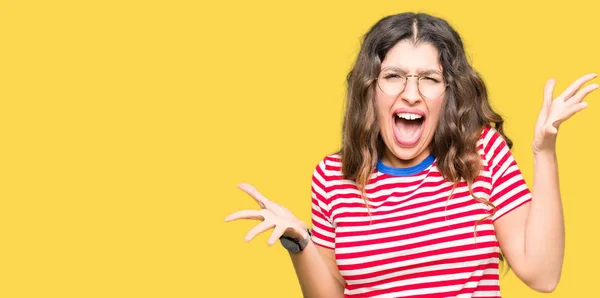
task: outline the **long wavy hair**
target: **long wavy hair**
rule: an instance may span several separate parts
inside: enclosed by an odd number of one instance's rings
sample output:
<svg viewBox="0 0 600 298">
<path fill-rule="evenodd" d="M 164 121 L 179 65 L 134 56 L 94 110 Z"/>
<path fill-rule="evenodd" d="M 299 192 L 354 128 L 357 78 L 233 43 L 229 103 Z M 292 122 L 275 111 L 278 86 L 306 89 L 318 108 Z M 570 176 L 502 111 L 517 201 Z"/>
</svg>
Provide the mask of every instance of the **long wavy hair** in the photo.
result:
<svg viewBox="0 0 600 298">
<path fill-rule="evenodd" d="M 496 207 L 490 202 L 473 194 L 472 186 L 481 169 L 481 159 L 476 146 L 483 128 L 491 124 L 502 136 L 511 149 L 512 143 L 503 130 L 503 118 L 490 107 L 486 86 L 481 77 L 468 62 L 460 35 L 445 20 L 423 13 L 404 13 L 386 17 L 377 22 L 364 37 L 361 48 L 354 66 L 347 76 L 347 101 L 343 127 L 341 155 L 342 159 L 342 172 L 345 178 L 355 181 L 368 207 L 365 188 L 378 160 L 383 156 L 385 145 L 380 135 L 375 98 L 376 79 L 380 73 L 381 64 L 389 50 L 400 41 L 410 40 L 414 43 L 427 42 L 437 48 L 439 61 L 443 68 L 443 75 L 448 85 L 444 98 L 441 114 L 432 140 L 429 146 L 431 151 L 437 159 L 436 164 L 443 177 L 456 187 L 463 179 L 467 182 L 470 194 L 478 201 L 491 207 L 491 214 L 480 220 L 475 225 L 492 216 Z"/>
</svg>

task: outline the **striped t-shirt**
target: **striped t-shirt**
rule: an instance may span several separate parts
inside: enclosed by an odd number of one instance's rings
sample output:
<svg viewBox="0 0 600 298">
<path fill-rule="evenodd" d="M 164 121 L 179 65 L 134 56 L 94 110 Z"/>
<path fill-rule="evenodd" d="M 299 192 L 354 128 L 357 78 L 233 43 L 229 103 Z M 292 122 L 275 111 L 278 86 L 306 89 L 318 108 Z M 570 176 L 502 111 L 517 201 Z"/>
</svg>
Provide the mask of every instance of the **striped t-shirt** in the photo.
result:
<svg viewBox="0 0 600 298">
<path fill-rule="evenodd" d="M 345 297 L 500 297 L 499 278 L 499 244 L 495 236 L 493 222 L 507 213 L 531 200 L 531 194 L 513 157 L 503 138 L 494 128 L 487 126 L 483 130 L 477 145 L 482 159 L 482 170 L 472 186 L 475 196 L 488 200 L 496 207 L 495 213 L 485 221 L 479 221 L 493 213 L 491 207 L 474 199 L 469 192 L 466 181 L 453 190 L 453 184 L 443 179 L 436 165 L 435 156 L 430 156 L 417 165 L 409 168 L 393 168 L 379 162 L 374 170 L 366 187 L 366 192 L 370 208 L 368 212 L 355 183 L 342 177 L 340 156 L 336 154 L 326 156 L 315 169 L 312 180 L 312 222 L 313 242 L 318 245 L 335 250 L 337 266 L 345 281 Z"/>
</svg>

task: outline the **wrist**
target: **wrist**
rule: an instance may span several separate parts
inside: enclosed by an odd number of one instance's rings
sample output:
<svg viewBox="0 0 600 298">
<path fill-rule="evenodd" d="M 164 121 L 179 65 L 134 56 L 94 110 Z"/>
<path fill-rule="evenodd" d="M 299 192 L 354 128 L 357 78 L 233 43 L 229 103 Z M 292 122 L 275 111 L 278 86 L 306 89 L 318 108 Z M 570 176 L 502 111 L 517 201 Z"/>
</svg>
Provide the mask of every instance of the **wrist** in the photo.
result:
<svg viewBox="0 0 600 298">
<path fill-rule="evenodd" d="M 533 161 L 534 167 L 545 166 L 557 166 L 557 157 L 556 153 L 553 149 L 552 151 L 548 151 L 534 152 Z"/>
<path fill-rule="evenodd" d="M 534 148 L 533 153 L 534 159 L 545 160 L 557 159 L 556 158 L 556 151 L 555 149 L 539 150 L 535 150 Z"/>
<path fill-rule="evenodd" d="M 299 239 L 303 239 L 307 237 L 308 225 L 302 221 L 298 220 L 293 223 L 292 223 L 291 227 L 286 230 L 287 231 L 282 235 L 290 238 Z"/>
<path fill-rule="evenodd" d="M 532 144 L 532 150 L 534 157 L 536 156 L 540 156 L 544 157 L 551 156 L 556 154 L 556 148 L 555 144 L 551 145 L 549 145 L 541 146 L 534 141 Z"/>
<path fill-rule="evenodd" d="M 311 241 L 311 235 L 310 230 L 306 229 L 305 232 L 307 234 L 298 238 L 289 237 L 285 235 L 280 236 L 280 241 L 283 247 L 287 249 L 290 253 L 298 253 L 304 250 L 306 247 Z"/>
</svg>

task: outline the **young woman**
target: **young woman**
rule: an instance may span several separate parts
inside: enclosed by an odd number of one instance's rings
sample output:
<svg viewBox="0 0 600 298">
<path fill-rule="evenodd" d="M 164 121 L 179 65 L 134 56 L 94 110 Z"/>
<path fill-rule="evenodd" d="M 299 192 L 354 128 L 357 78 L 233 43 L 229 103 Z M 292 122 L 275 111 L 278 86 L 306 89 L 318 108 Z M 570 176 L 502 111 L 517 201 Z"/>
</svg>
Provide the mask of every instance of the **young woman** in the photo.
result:
<svg viewBox="0 0 600 298">
<path fill-rule="evenodd" d="M 500 297 L 499 280 L 499 260 L 503 256 L 520 279 L 533 289 L 543 292 L 552 292 L 559 282 L 564 250 L 564 223 L 558 181 L 555 142 L 560 123 L 586 107 L 584 97 L 597 88 L 597 83 L 580 88 L 597 75 L 593 74 L 582 76 L 556 98 L 552 99 L 554 80 L 549 80 L 545 88 L 543 106 L 539 114 L 532 145 L 534 160 L 534 179 L 531 193 L 510 151 L 511 143 L 502 130 L 503 119 L 490 107 L 484 82 L 467 61 L 461 38 L 445 20 L 425 14 L 404 13 L 384 18 L 374 25 L 365 37 L 356 62 L 348 77 L 348 98 L 341 151 L 324 157 L 315 169 L 312 181 L 312 231 L 285 208 L 265 198 L 251 185 L 243 184 L 239 186 L 259 203 L 261 210 L 242 210 L 229 215 L 225 220 L 250 219 L 262 221 L 245 235 L 247 242 L 263 231 L 274 229 L 269 241 L 271 245 L 278 240 L 288 249 L 305 297 Z"/>
</svg>

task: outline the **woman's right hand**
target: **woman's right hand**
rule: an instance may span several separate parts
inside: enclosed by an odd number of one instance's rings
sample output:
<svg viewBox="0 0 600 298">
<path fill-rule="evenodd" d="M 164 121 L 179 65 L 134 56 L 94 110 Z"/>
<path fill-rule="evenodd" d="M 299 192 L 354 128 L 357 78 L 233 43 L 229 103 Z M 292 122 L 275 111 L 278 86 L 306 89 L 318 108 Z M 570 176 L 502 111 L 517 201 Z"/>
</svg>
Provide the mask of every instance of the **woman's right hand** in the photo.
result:
<svg viewBox="0 0 600 298">
<path fill-rule="evenodd" d="M 255 236 L 272 228 L 275 228 L 268 241 L 269 247 L 277 242 L 282 235 L 294 238 L 301 239 L 308 237 L 307 226 L 305 223 L 299 220 L 286 208 L 274 202 L 269 200 L 265 197 L 253 186 L 249 184 L 243 183 L 237 186 L 243 191 L 250 195 L 257 202 L 261 208 L 260 210 L 243 210 L 235 212 L 226 217 L 225 222 L 241 219 L 261 220 L 262 222 L 255 226 L 245 235 L 245 242 L 252 240 Z"/>
</svg>

